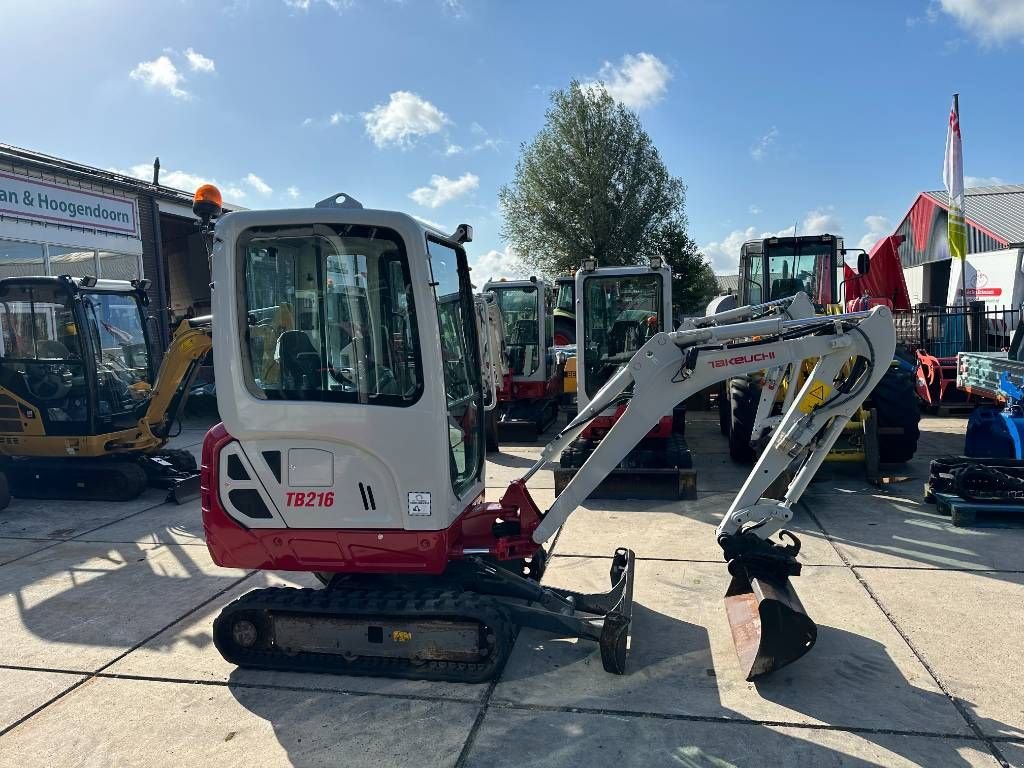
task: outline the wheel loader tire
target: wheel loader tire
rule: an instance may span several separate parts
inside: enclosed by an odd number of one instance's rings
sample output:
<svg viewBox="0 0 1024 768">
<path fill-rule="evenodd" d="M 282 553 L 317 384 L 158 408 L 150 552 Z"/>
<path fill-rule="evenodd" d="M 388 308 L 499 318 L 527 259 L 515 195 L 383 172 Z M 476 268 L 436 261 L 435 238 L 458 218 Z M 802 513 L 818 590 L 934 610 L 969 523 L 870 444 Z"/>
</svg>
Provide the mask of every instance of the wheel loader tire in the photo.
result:
<svg viewBox="0 0 1024 768">
<path fill-rule="evenodd" d="M 554 342 L 555 346 L 561 346 L 576 344 L 575 327 L 575 323 L 565 318 L 558 317 L 554 321 L 554 328 L 553 332 Z"/>
<path fill-rule="evenodd" d="M 729 383 L 731 420 L 730 418 L 729 445 L 730 456 L 736 463 L 751 464 L 755 458 L 755 451 L 750 445 L 753 427 L 760 396 L 760 389 L 753 377 L 732 378 Z"/>
<path fill-rule="evenodd" d="M 6 509 L 9 505 L 11 501 L 11 494 L 6 474 L 0 470 L 0 511 Z"/>
<path fill-rule="evenodd" d="M 870 397 L 871 407 L 877 412 L 877 427 L 879 431 L 879 461 L 884 464 L 908 462 L 915 455 L 920 433 L 919 427 L 920 415 L 919 400 L 915 390 L 914 374 L 896 366 L 889 369 Z M 893 430 L 900 429 L 902 434 Z"/>
<path fill-rule="evenodd" d="M 717 401 L 720 431 L 723 436 L 727 436 L 730 434 L 731 422 L 731 414 L 729 392 L 728 386 L 726 382 L 721 382 L 717 397 Z"/>
<path fill-rule="evenodd" d="M 485 443 L 486 451 L 491 453 L 500 451 L 498 435 L 498 409 L 495 408 L 485 414 Z"/>
</svg>

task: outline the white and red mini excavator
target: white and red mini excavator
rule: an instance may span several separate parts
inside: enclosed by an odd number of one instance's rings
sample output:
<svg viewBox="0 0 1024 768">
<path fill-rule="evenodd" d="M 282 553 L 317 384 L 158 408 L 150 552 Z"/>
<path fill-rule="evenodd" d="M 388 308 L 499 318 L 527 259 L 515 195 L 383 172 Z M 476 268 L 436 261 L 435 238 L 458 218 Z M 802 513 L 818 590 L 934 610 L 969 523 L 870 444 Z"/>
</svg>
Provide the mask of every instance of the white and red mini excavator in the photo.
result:
<svg viewBox="0 0 1024 768">
<path fill-rule="evenodd" d="M 609 592 L 584 595 L 542 583 L 546 543 L 602 479 L 678 402 L 718 381 L 794 361 L 817 361 L 715 533 L 732 577 L 725 604 L 747 678 L 769 672 L 805 654 L 817 633 L 789 582 L 799 571 L 797 538 L 783 530 L 799 498 L 848 419 L 886 371 L 895 345 L 893 322 L 885 306 L 859 313 L 803 318 L 787 314 L 790 299 L 701 320 L 701 327 L 654 333 L 590 399 L 529 470 L 495 501 L 484 498 L 484 392 L 470 273 L 463 245 L 472 238 L 469 226 L 447 236 L 402 213 L 368 209 L 340 194 L 306 210 L 234 212 L 217 221 L 212 255 L 215 366 L 221 423 L 209 431 L 203 446 L 202 503 L 206 540 L 215 562 L 226 567 L 316 572 L 323 588 L 257 588 L 227 605 L 214 623 L 214 641 L 224 657 L 238 666 L 461 681 L 490 679 L 502 668 L 520 626 L 599 642 L 605 669 L 624 673 L 633 596 L 634 554 L 619 548 L 611 560 Z M 547 511 L 537 507 L 526 486 L 532 476 L 571 443 L 597 414 L 625 402 L 621 415 Z M 762 498 L 767 488 L 786 471 L 793 477 L 780 499 Z"/>
</svg>

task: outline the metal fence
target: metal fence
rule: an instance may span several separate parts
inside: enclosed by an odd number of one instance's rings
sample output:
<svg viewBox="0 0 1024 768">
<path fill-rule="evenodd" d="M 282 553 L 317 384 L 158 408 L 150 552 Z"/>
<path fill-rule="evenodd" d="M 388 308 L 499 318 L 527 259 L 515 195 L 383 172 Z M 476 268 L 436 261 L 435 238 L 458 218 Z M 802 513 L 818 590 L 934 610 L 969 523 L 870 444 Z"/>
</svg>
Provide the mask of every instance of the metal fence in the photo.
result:
<svg viewBox="0 0 1024 768">
<path fill-rule="evenodd" d="M 1006 349 L 1021 318 L 1022 307 L 988 307 L 980 302 L 967 306 L 923 307 L 894 315 L 898 342 L 905 344 L 913 350 L 921 349 L 938 358 L 951 357 L 960 352 L 995 352 Z"/>
</svg>

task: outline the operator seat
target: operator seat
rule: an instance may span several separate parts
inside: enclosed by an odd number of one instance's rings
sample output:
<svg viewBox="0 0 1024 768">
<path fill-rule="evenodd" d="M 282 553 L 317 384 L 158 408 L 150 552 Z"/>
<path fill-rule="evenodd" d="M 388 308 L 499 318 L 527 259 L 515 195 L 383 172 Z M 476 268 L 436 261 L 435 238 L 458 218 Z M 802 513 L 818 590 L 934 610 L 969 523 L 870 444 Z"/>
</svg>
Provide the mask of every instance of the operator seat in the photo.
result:
<svg viewBox="0 0 1024 768">
<path fill-rule="evenodd" d="M 292 390 L 321 389 L 321 356 L 306 333 L 299 330 L 287 330 L 282 333 L 278 340 L 275 356 L 279 363 L 281 372 L 281 389 Z"/>
<path fill-rule="evenodd" d="M 799 292 L 805 292 L 807 289 L 804 281 L 798 278 L 781 278 L 772 281 L 771 292 L 771 299 L 773 300 L 791 297 Z"/>
</svg>

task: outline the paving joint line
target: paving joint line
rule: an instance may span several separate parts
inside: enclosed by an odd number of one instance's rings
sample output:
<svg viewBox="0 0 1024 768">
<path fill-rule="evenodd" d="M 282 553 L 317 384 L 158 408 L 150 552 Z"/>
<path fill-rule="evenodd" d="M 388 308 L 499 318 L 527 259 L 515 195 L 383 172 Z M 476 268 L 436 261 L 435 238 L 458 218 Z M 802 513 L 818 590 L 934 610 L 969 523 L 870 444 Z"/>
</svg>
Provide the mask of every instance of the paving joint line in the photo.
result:
<svg viewBox="0 0 1024 768">
<path fill-rule="evenodd" d="M 962 702 L 954 696 L 897 621 L 878 596 L 838 546 L 805 500 L 800 501 L 809 516 L 819 528 L 836 553 L 876 606 L 903 640 L 920 664 L 924 667 L 935 684 L 951 703 L 971 730 L 988 748 L 991 753 L 1003 768 L 1010 768 L 1010 764 L 993 739 L 985 734 Z"/>
<path fill-rule="evenodd" d="M 34 717 L 38 713 L 60 700 L 86 683 L 98 678 L 99 674 L 138 649 L 174 625 L 198 611 L 259 572 L 253 569 L 231 584 L 220 590 L 162 627 L 144 638 L 133 646 L 90 673 L 84 678 L 48 700 L 6 727 L 0 730 L 0 738 Z"/>
<path fill-rule="evenodd" d="M 513 642 L 509 655 L 488 685 L 480 701 L 478 711 L 453 768 L 464 768 L 475 743 L 479 732 L 486 717 L 494 691 L 499 683 L 505 667 L 515 647 L 515 643 Z M 556 556 L 555 550 L 564 527 L 564 523 L 556 532 L 546 553 L 547 563 Z M 515 638 L 518 640 L 518 630 Z"/>
<path fill-rule="evenodd" d="M 568 706 L 518 703 L 514 702 L 496 701 L 491 703 L 492 708 L 508 710 L 576 714 L 585 714 L 644 719 L 743 725 L 767 727 L 777 727 L 844 732 L 869 735 L 899 736 L 976 741 L 994 740 L 1004 742 L 1018 742 L 1022 738 L 1009 736 L 999 737 L 930 731 L 878 728 L 863 726 L 851 726 L 820 723 L 793 722 L 782 720 L 768 720 L 709 715 L 700 715 Z"/>
<path fill-rule="evenodd" d="M 74 542 L 80 538 L 78 537 L 84 536 L 106 527 L 112 525 L 125 521 L 135 516 L 155 509 L 167 503 L 166 499 L 163 501 L 128 514 L 123 517 L 102 524 L 65 539 L 43 539 L 50 542 L 50 544 L 2 563 L 0 565 L 6 566 L 26 558 L 48 550 L 65 543 Z M 39 540 L 37 539 L 26 539 L 29 540 Z M 134 544 L 138 542 L 130 542 Z"/>
</svg>

